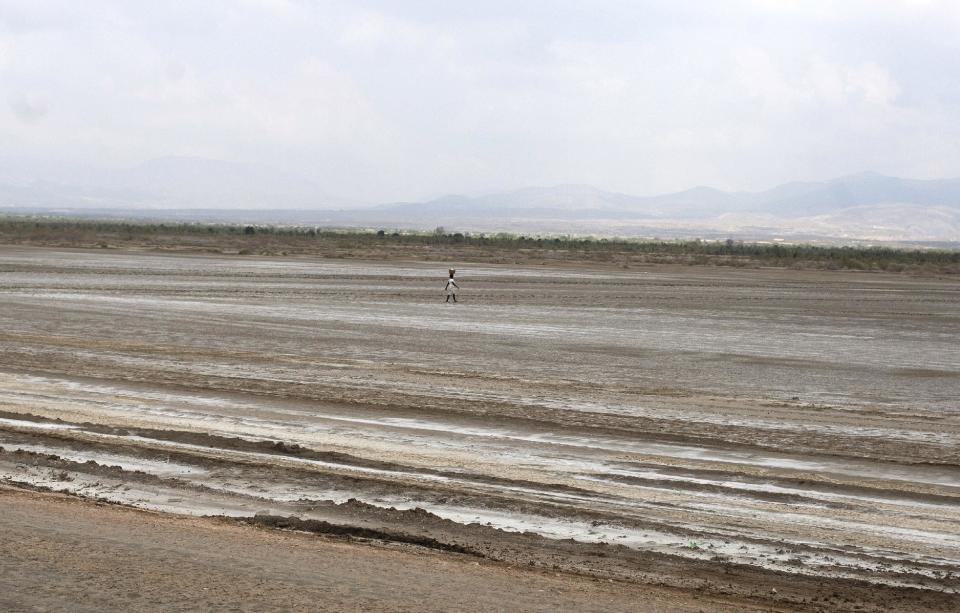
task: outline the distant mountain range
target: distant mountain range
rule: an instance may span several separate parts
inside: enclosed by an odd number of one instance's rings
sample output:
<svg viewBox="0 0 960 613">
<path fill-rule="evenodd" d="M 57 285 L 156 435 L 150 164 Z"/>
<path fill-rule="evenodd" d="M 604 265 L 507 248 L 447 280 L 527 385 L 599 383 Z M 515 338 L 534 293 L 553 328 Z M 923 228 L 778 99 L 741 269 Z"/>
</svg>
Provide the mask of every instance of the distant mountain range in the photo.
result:
<svg viewBox="0 0 960 613">
<path fill-rule="evenodd" d="M 482 231 L 506 230 L 516 232 L 580 233 L 639 236 L 768 239 L 780 237 L 798 240 L 838 239 L 895 242 L 925 241 L 960 244 L 960 179 L 938 180 L 909 180 L 869 172 L 821 182 L 793 182 L 760 192 L 727 192 L 703 186 L 675 193 L 644 197 L 605 191 L 590 186 L 572 185 L 523 189 L 472 197 L 452 195 L 420 203 L 399 203 L 350 212 L 328 218 L 329 222 L 428 228 L 438 225 Z"/>
<path fill-rule="evenodd" d="M 704 218 L 733 213 L 767 214 L 782 217 L 797 217 L 829 213 L 853 207 L 892 204 L 907 204 L 925 206 L 941 206 L 960 210 L 960 179 L 938 180 L 909 180 L 869 172 L 821 182 L 793 182 L 760 192 L 727 192 L 707 187 L 698 187 L 683 191 L 655 196 L 643 197 L 605 191 L 590 186 L 574 185 L 523 189 L 474 197 L 448 196 L 421 203 L 402 203 L 380 207 L 380 211 L 394 211 L 417 215 L 457 214 L 463 216 L 475 215 L 485 217 L 492 213 L 514 215 L 542 215 L 639 218 Z"/>
<path fill-rule="evenodd" d="M 299 223 L 353 227 L 431 229 L 437 226 L 460 230 L 655 236 L 729 236 L 758 239 L 774 237 L 914 241 L 960 242 L 960 179 L 916 180 L 863 173 L 825 181 L 789 183 L 759 192 L 728 192 L 706 187 L 653 196 L 636 196 L 580 185 L 537 187 L 472 196 L 450 195 L 427 201 L 362 206 L 328 195 L 317 182 L 269 167 L 194 158 L 170 157 L 150 161 L 131 169 L 73 174 L 68 181 L 21 180 L 0 169 L 0 211 L 168 218 L 265 223 Z"/>
<path fill-rule="evenodd" d="M 131 209 L 269 209 L 273 208 L 312 209 L 344 206 L 347 201 L 329 195 L 316 183 L 298 175 L 267 166 L 188 157 L 164 157 L 151 160 L 131 168 L 112 170 L 87 170 L 83 173 L 72 172 L 67 180 L 37 180 L 4 181 L 0 173 L 0 209 L 7 207 Z"/>
</svg>

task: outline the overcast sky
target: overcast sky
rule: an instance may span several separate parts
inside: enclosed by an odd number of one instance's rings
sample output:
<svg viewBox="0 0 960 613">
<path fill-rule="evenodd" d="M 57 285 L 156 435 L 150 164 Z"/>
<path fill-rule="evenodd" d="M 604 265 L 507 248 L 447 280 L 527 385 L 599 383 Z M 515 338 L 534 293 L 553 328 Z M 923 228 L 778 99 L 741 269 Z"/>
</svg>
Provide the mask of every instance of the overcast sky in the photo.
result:
<svg viewBox="0 0 960 613">
<path fill-rule="evenodd" d="M 534 185 L 582 183 L 643 196 L 705 184 L 726 189 L 760 189 L 794 179 L 821 179 L 866 170 L 917 178 L 960 177 L 960 2 L 953 0 L 729 0 L 456 1 L 188 0 L 180 1 L 0 0 L 0 163 L 42 175 L 62 166 L 131 166 L 162 155 L 193 156 L 270 165 L 303 174 L 335 194 L 367 201 L 388 201 Z"/>
</svg>

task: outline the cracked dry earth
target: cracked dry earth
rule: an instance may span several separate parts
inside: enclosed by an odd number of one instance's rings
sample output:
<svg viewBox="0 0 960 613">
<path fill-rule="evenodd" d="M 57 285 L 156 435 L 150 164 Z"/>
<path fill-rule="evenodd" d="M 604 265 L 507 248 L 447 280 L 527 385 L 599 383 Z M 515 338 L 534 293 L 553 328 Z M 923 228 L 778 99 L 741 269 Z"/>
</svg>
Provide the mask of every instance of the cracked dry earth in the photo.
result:
<svg viewBox="0 0 960 613">
<path fill-rule="evenodd" d="M 301 547 L 358 547 L 386 567 L 407 564 L 392 555 L 456 561 L 456 572 L 476 573 L 475 592 L 489 594 L 492 569 L 568 587 L 585 583 L 613 598 L 605 608 L 738 610 L 950 611 L 960 608 L 960 288 L 956 280 L 880 274 L 658 266 L 638 269 L 482 266 L 456 262 L 463 303 L 442 303 L 445 264 L 213 256 L 0 247 L 0 479 L 10 487 L 0 499 L 7 530 L 14 530 L 13 506 L 49 509 L 50 521 L 34 521 L 36 538 L 49 544 L 64 536 L 50 525 L 59 507 L 84 501 L 36 492 L 48 490 L 162 513 L 149 515 L 89 504 L 74 531 L 97 533 L 104 513 L 124 513 L 130 522 L 181 522 L 185 530 L 216 530 L 238 557 L 268 532 L 284 543 L 271 559 L 303 554 Z M 393 589 L 328 607 L 421 608 Z M 501 584 L 505 608 L 580 608 L 574 599 L 512 600 Z M 28 608 L 37 590 L 8 580 L 5 593 L 22 585 L 19 603 Z M 437 610 L 458 605 L 438 593 Z M 150 552 L 140 552 L 143 566 L 158 563 Z"/>
</svg>

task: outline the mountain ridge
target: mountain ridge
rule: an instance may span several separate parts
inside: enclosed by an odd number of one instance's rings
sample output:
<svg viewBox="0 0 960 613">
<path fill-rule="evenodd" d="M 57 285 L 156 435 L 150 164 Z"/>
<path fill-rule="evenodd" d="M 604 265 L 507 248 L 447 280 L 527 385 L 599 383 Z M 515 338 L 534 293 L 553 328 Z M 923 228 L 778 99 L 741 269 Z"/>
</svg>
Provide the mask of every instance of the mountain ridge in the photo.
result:
<svg viewBox="0 0 960 613">
<path fill-rule="evenodd" d="M 821 236 L 891 240 L 911 239 L 960 241 L 960 179 L 908 179 L 867 172 L 821 181 L 794 181 L 758 191 L 725 191 L 703 185 L 676 192 L 650 196 L 637 196 L 581 184 L 537 186 L 474 195 L 450 194 L 419 202 L 396 202 L 364 207 L 328 195 L 316 181 L 273 167 L 204 159 L 169 156 L 117 171 L 92 172 L 69 185 L 52 180 L 10 180 L 0 181 L 0 211 L 90 215 L 95 211 L 112 216 L 146 216 L 150 214 L 196 220 L 255 220 L 259 223 L 304 223 L 333 226 L 428 229 L 439 226 L 488 231 L 704 236 L 719 232 L 734 235 L 803 235 L 807 230 Z"/>
<path fill-rule="evenodd" d="M 660 218 L 687 218 L 710 217 L 728 213 L 766 213 L 781 216 L 807 216 L 867 205 L 903 204 L 931 206 L 943 206 L 960 209 L 960 178 L 923 180 L 901 178 L 866 172 L 823 181 L 791 182 L 765 190 L 729 192 L 706 186 L 698 186 L 685 190 L 652 196 L 633 196 L 618 192 L 611 192 L 589 186 L 567 186 L 530 187 L 473 197 L 460 194 L 451 194 L 423 202 L 404 202 L 377 206 L 378 210 L 394 209 L 410 213 L 440 213 L 448 204 L 461 213 L 473 207 L 480 211 L 517 212 L 541 209 L 565 211 L 574 210 L 607 211 L 622 216 Z M 587 187 L 591 190 L 588 201 L 571 207 L 571 187 L 581 192 Z"/>
</svg>

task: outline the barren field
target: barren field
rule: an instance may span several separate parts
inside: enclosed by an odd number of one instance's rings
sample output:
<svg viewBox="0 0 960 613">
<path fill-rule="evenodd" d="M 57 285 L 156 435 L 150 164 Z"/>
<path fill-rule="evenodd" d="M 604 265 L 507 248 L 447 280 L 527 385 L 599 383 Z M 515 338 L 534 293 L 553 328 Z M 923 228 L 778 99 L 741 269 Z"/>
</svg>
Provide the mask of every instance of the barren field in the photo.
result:
<svg viewBox="0 0 960 613">
<path fill-rule="evenodd" d="M 173 514 L 218 517 L 239 559 L 252 526 L 298 530 L 297 547 L 359 539 L 500 570 L 524 568 L 567 587 L 601 580 L 618 600 L 629 589 L 673 589 L 665 607 L 791 610 L 958 610 L 960 598 L 960 283 L 887 274 L 654 266 L 633 268 L 513 266 L 456 262 L 462 303 L 442 303 L 446 264 L 157 254 L 134 252 L 0 247 L 0 480 L 16 487 L 51 490 Z M 21 493 L 0 496 L 5 531 L 13 524 L 30 500 Z M 565 600 L 531 600 L 527 608 L 555 609 Z M 400 597 L 382 608 L 417 608 Z M 166 521 L 202 522 L 172 515 Z"/>
</svg>

